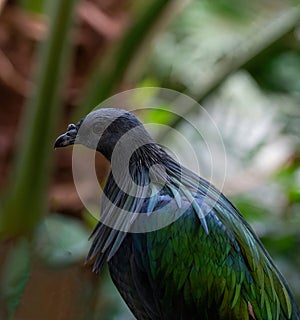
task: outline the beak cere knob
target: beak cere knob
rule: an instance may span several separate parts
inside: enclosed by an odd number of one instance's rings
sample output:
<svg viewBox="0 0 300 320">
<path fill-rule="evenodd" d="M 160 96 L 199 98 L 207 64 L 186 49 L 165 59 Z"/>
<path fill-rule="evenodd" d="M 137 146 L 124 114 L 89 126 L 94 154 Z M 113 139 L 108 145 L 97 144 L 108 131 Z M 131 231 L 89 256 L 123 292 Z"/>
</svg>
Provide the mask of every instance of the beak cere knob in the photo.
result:
<svg viewBox="0 0 300 320">
<path fill-rule="evenodd" d="M 69 124 L 67 128 L 68 133 L 69 132 L 73 130 L 76 130 L 76 134 L 77 132 L 77 128 L 75 124 Z"/>
<path fill-rule="evenodd" d="M 59 148 L 67 146 L 72 145 L 75 143 L 76 135 L 77 137 L 78 130 L 77 126 L 73 124 L 69 124 L 66 132 L 58 137 L 55 142 L 54 147 L 55 148 Z"/>
</svg>

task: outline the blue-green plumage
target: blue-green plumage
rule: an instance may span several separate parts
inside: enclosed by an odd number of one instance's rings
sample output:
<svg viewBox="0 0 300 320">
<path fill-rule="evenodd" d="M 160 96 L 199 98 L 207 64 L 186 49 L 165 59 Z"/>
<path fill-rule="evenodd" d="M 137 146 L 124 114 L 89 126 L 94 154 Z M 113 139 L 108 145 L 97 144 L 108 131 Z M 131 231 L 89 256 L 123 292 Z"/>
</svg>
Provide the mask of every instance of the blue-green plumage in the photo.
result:
<svg viewBox="0 0 300 320">
<path fill-rule="evenodd" d="M 299 319 L 295 302 L 286 282 L 274 264 L 258 238 L 238 211 L 227 198 L 210 184 L 179 164 L 154 143 L 140 122 L 131 114 L 123 110 L 111 109 L 101 109 L 92 113 L 77 125 L 78 137 L 77 142 L 98 150 L 112 163 L 112 171 L 106 183 L 101 209 L 101 218 L 92 235 L 93 241 L 87 260 L 94 260 L 94 271 L 99 271 L 107 260 L 112 279 L 127 304 L 137 319 L 261 319 L 266 320 Z M 122 167 L 126 162 L 120 161 L 120 166 L 114 165 L 114 157 L 121 158 L 129 145 L 118 145 L 122 153 L 113 154 L 120 137 L 138 128 L 138 134 L 133 132 L 129 140 L 133 149 L 128 166 L 130 178 L 116 180 L 115 169 L 122 175 L 126 168 Z M 59 137 L 55 146 L 63 146 L 74 143 L 75 139 L 72 130 L 72 138 L 67 141 L 64 135 Z M 162 228 L 157 228 L 170 217 L 174 220 Z M 96 126 L 106 128 L 101 132 L 92 130 Z M 148 220 L 153 228 L 149 231 Z M 105 125 L 109 118 L 110 126 Z M 140 229 L 134 229 L 137 223 Z M 149 232 L 137 232 L 144 230 Z"/>
</svg>

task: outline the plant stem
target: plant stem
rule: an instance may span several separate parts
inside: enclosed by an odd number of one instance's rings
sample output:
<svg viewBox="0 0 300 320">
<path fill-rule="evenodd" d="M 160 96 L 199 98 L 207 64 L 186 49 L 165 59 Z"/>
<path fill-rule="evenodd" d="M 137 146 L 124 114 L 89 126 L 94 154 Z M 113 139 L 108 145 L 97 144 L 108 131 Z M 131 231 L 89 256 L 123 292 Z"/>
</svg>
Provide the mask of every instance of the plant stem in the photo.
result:
<svg viewBox="0 0 300 320">
<path fill-rule="evenodd" d="M 7 192 L 7 198 L 4 200 L 3 211 L 0 216 L 0 235 L 12 236 L 17 234 L 30 232 L 42 217 L 46 210 L 46 191 L 49 174 L 53 133 L 60 109 L 61 92 L 63 81 L 70 44 L 70 27 L 72 20 L 76 0 L 52 0 L 47 2 L 48 6 L 46 11 L 48 14 L 50 24 L 49 29 L 49 34 L 45 42 L 41 46 L 39 50 L 36 89 L 31 100 L 30 98 L 25 105 L 25 114 L 22 134 L 15 165 L 15 169 L 10 181 L 10 187 Z"/>
</svg>

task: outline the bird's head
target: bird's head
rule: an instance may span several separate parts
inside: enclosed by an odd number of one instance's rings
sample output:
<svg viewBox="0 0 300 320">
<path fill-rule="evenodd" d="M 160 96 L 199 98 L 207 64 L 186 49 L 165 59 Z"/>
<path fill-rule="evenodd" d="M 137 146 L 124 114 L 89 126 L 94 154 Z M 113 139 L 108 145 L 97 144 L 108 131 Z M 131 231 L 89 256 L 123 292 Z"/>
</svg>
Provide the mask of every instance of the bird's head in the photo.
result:
<svg viewBox="0 0 300 320">
<path fill-rule="evenodd" d="M 102 108 L 90 113 L 76 124 L 70 124 L 67 129 L 66 133 L 62 134 L 56 139 L 54 147 L 57 148 L 75 144 L 81 144 L 89 148 L 99 151 L 110 161 L 114 148 L 123 136 L 123 147 L 125 148 L 146 145 L 154 142 L 140 121 L 131 113 L 125 110 L 112 108 Z"/>
</svg>

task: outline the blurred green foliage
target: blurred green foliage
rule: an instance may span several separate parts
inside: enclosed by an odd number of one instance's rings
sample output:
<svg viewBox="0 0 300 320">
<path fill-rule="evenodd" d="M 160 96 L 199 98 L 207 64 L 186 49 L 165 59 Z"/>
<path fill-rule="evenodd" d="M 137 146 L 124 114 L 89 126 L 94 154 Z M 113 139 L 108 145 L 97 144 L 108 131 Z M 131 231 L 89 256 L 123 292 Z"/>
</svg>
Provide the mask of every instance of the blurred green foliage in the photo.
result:
<svg viewBox="0 0 300 320">
<path fill-rule="evenodd" d="M 40 47 L 38 63 L 37 78 L 38 87 L 32 98 L 28 99 L 26 107 L 26 114 L 24 118 L 22 142 L 18 148 L 14 171 L 11 175 L 10 188 L 7 192 L 6 197 L 3 201 L 2 210 L 0 217 L 0 236 L 11 236 L 32 231 L 44 214 L 46 210 L 47 186 L 49 178 L 45 173 L 50 167 L 50 157 L 52 146 L 53 132 L 58 118 L 60 114 L 61 92 L 65 83 L 63 75 L 69 69 L 66 69 L 66 62 L 71 58 L 68 56 L 70 43 L 69 39 L 74 6 L 77 0 L 71 0 L 63 2 L 56 0 L 48 3 L 47 8 L 50 19 L 50 34 L 46 41 Z M 22 218 L 25 211 L 26 219 Z"/>
<path fill-rule="evenodd" d="M 30 275 L 31 267 L 31 256 L 30 245 L 26 239 L 19 239 L 12 249 L 9 253 L 2 270 L 0 292 L 2 298 L 7 306 L 9 319 L 13 319 L 14 313 L 19 304 Z"/>
<path fill-rule="evenodd" d="M 28 100 L 26 108 L 26 116 L 24 117 L 22 142 L 19 148 L 15 164 L 15 170 L 11 173 L 10 187 L 6 192 L 6 198 L 1 198 L 0 227 L 0 234 L 1 238 L 13 237 L 19 235 L 30 236 L 31 232 L 35 229 L 46 212 L 47 188 L 49 177 L 45 172 L 49 172 L 50 164 L 50 157 L 52 146 L 53 132 L 60 114 L 61 91 L 64 84 L 63 75 L 66 70 L 66 62 L 69 58 L 69 38 L 75 3 L 75 0 L 66 1 L 54 0 L 47 4 L 46 12 L 48 13 L 51 22 L 49 27 L 50 31 L 47 40 L 41 45 L 39 53 L 37 76 L 38 87 L 33 97 Z M 12 276 L 5 276 L 5 279 L 21 279 L 16 290 L 10 290 L 8 308 L 11 314 L 18 305 L 15 301 L 21 296 L 20 290 L 25 289 L 24 281 L 21 280 L 29 277 L 30 268 L 21 267 L 23 263 L 19 263 L 20 268 L 14 266 L 19 254 L 23 254 L 24 250 L 16 251 L 12 248 L 12 252 L 7 261 L 7 270 L 14 270 Z M 4 291 L 0 294 L 5 296 L 7 291 L 4 284 Z"/>
<path fill-rule="evenodd" d="M 132 25 L 121 39 L 108 48 L 107 52 L 95 65 L 84 92 L 85 97 L 73 115 L 76 120 L 89 111 L 124 85 L 124 80 L 148 36 L 152 35 L 151 59 L 141 67 L 137 78 L 127 79 L 126 86 L 145 86 L 149 83 L 179 90 L 199 100 L 212 116 L 221 130 L 228 155 L 228 180 L 232 175 L 234 190 L 231 196 L 234 202 L 253 226 L 289 282 L 300 301 L 300 146 L 299 106 L 300 94 L 300 57 L 299 24 L 300 10 L 298 1 L 244 1 L 232 0 L 192 1 L 160 35 L 155 29 L 162 13 L 174 14 L 171 2 L 158 0 L 136 8 Z M 62 91 L 65 84 L 63 74 L 68 74 L 71 57 L 69 39 L 76 0 L 62 1 L 58 0 L 40 1 L 21 0 L 20 5 L 28 11 L 43 12 L 46 3 L 46 14 L 50 15 L 50 35 L 40 49 L 38 83 L 34 98 L 27 103 L 22 146 L 6 198 L 1 199 L 0 233 L 7 236 L 25 235 L 29 240 L 19 239 L 11 249 L 2 268 L 1 295 L 11 315 L 16 310 L 31 271 L 29 255 L 33 252 L 45 263 L 52 267 L 63 268 L 73 264 L 80 264 L 87 250 L 87 226 L 93 225 L 95 221 L 84 216 L 83 222 L 55 215 L 45 219 L 48 174 L 51 163 L 51 149 L 56 126 L 60 118 Z M 106 280 L 98 293 L 98 284 L 90 290 L 92 295 L 105 302 L 91 310 L 95 317 L 101 314 L 108 319 L 130 319 L 128 311 L 121 303 L 110 283 Z M 156 111 L 142 115 L 146 122 L 170 124 L 185 131 L 183 124 L 166 112 Z M 276 141 L 283 141 L 274 148 L 285 156 L 279 164 L 273 167 L 273 161 L 278 153 L 265 154 Z M 197 110 L 186 108 L 186 114 L 201 118 Z M 247 181 L 253 172 L 257 173 L 256 183 L 247 185 Z M 261 131 L 261 135 L 253 140 L 248 139 L 251 133 Z M 267 175 L 268 164 L 273 168 Z M 230 185 L 224 192 L 231 192 Z M 272 115 L 268 123 L 263 121 Z M 168 145 L 167 135 L 163 142 Z M 241 176 L 241 171 L 249 174 Z"/>
<path fill-rule="evenodd" d="M 111 96 L 115 91 L 124 78 L 126 73 L 137 56 L 144 42 L 149 36 L 161 14 L 170 6 L 171 0 L 163 0 L 159 1 L 153 1 L 143 4 L 143 8 L 135 18 L 135 19 L 131 26 L 120 41 L 107 52 L 105 57 L 100 60 L 99 64 L 95 69 L 90 78 L 86 92 L 85 98 L 79 107 L 75 115 L 75 119 L 79 119 L 92 110 L 102 101 Z"/>
<path fill-rule="evenodd" d="M 38 14 L 43 13 L 44 9 L 45 1 L 43 0 L 19 0 L 20 6 L 25 10 L 33 13 L 37 13 Z"/>
</svg>

